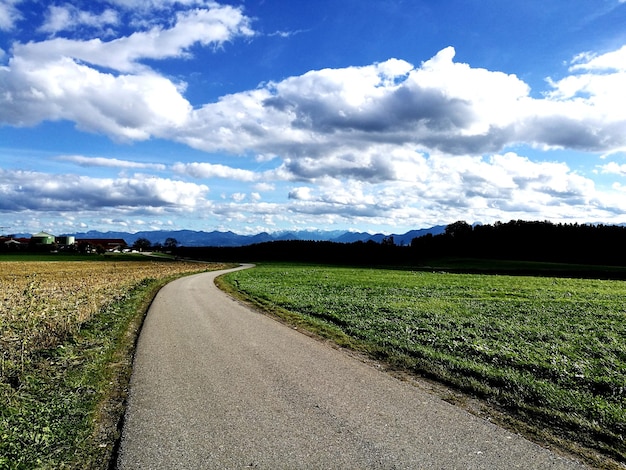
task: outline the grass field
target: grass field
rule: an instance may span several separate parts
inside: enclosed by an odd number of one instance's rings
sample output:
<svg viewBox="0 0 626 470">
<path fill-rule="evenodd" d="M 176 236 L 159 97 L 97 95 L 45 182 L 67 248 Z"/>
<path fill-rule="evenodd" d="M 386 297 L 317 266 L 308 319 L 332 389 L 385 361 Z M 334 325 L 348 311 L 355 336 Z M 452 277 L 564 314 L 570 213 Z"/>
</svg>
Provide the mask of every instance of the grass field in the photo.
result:
<svg viewBox="0 0 626 470">
<path fill-rule="evenodd" d="M 596 449 L 618 461 L 626 460 L 626 282 L 618 281 L 491 275 L 480 275 L 292 265 L 266 265 L 226 276 L 225 283 L 237 280 L 239 292 L 265 309 L 282 312 L 298 322 L 309 321 L 315 328 L 398 366 L 440 380 L 485 399 L 539 428 L 548 428 L 557 435 Z"/>
<path fill-rule="evenodd" d="M 129 261 L 119 258 L 102 261 L 26 261 L 23 257 L 18 261 L 0 261 L 0 469 L 63 468 L 107 468 L 117 435 L 117 425 L 123 411 L 123 400 L 131 369 L 132 353 L 136 336 L 149 303 L 160 287 L 171 279 L 188 273 L 222 268 L 218 265 L 161 261 Z"/>
</svg>

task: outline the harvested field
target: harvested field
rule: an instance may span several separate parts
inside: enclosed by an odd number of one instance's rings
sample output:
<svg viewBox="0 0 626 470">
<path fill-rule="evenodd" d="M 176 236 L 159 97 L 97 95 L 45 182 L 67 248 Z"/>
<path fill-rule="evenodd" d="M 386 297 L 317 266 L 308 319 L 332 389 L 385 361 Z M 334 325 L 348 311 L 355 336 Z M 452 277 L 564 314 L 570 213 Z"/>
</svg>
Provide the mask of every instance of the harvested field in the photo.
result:
<svg viewBox="0 0 626 470">
<path fill-rule="evenodd" d="M 80 329 L 81 325 L 109 303 L 122 299 L 130 288 L 146 279 L 159 279 L 182 273 L 197 271 L 201 269 L 197 263 L 147 262 L 121 262 L 104 261 L 96 262 L 0 262 L 0 347 L 2 351 L 0 378 L 4 381 L 6 375 L 20 368 L 33 351 L 52 347 L 68 335 Z"/>
<path fill-rule="evenodd" d="M 142 260 L 135 261 L 0 261 L 0 404 L 0 468 L 107 468 L 117 435 L 117 423 L 122 414 L 127 384 L 130 375 L 134 341 L 147 306 L 160 287 L 169 280 L 184 274 L 219 269 L 224 265 Z"/>
</svg>

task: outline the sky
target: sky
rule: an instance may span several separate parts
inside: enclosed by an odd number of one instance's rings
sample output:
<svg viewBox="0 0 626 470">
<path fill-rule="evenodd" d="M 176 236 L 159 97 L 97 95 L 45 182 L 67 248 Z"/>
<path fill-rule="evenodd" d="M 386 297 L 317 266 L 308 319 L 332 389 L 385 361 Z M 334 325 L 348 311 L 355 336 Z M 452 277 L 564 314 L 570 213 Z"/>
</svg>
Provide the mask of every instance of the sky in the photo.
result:
<svg viewBox="0 0 626 470">
<path fill-rule="evenodd" d="M 343 230 L 396 233 L 464 220 L 471 224 L 515 220 L 547 220 L 557 223 L 626 224 L 626 0 L 210 0 L 0 0 L 0 233 L 33 233 L 43 230 L 59 235 L 85 231 L 216 230 L 246 234 L 292 230 Z"/>
</svg>

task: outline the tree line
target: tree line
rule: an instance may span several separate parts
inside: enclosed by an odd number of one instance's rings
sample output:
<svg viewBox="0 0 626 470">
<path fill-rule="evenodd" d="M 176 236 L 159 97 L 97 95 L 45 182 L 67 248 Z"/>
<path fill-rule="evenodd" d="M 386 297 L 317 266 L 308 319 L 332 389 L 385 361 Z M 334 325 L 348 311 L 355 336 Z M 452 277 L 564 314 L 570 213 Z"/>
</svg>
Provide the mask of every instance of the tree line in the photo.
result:
<svg viewBox="0 0 626 470">
<path fill-rule="evenodd" d="M 507 223 L 497 222 L 492 225 L 487 224 L 472 226 L 463 221 L 459 221 L 447 226 L 444 233 L 433 237 L 429 235 L 411 240 L 411 248 L 419 253 L 436 257 L 445 256 L 469 257 L 483 259 L 494 259 L 589 264 L 626 265 L 626 226 L 591 224 L 557 224 L 546 221 L 531 221 L 513 220 Z"/>
<path fill-rule="evenodd" d="M 326 263 L 362 265 L 405 265 L 420 264 L 447 257 L 504 260 L 534 261 L 602 265 L 626 266 L 626 227 L 611 225 L 569 224 L 556 224 L 548 222 L 513 220 L 506 223 L 498 223 L 473 226 L 464 221 L 457 221 L 447 226 L 445 232 L 439 235 L 427 235 L 413 239 L 409 246 L 397 246 L 389 236 L 381 243 L 369 242 L 340 243 L 325 241 L 274 241 L 239 247 L 176 247 L 175 252 L 177 256 L 220 261 L 272 261 Z"/>
<path fill-rule="evenodd" d="M 422 236 L 413 239 L 409 246 L 399 246 L 394 243 L 393 236 L 386 237 L 379 243 L 374 241 L 346 243 L 326 241 L 274 241 L 236 247 L 181 247 L 176 239 L 169 238 L 163 243 L 153 243 L 141 237 L 133 243 L 132 249 L 139 251 L 164 251 L 185 258 L 216 261 L 251 262 L 276 261 L 363 265 L 421 265 L 445 258 L 467 258 L 489 260 L 533 261 L 592 265 L 626 266 L 626 226 L 591 224 L 557 224 L 547 221 L 534 221 L 512 220 L 506 223 L 498 222 L 493 224 L 471 225 L 464 221 L 458 221 L 448 225 L 443 234 Z M 0 252 L 15 250 L 14 243 L 7 238 L 0 243 Z M 56 245 L 21 247 L 24 251 L 58 249 Z M 73 249 L 80 252 L 80 245 L 76 244 Z"/>
</svg>

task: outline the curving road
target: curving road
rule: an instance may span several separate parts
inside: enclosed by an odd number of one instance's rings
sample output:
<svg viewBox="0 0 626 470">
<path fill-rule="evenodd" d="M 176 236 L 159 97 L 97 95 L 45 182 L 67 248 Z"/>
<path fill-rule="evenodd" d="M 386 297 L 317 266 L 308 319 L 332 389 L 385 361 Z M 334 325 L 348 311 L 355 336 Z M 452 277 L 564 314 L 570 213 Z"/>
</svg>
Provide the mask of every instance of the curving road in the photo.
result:
<svg viewBox="0 0 626 470">
<path fill-rule="evenodd" d="M 159 292 L 148 313 L 138 344 L 117 467 L 121 469 L 227 469 L 250 468 L 277 469 L 400 469 L 581 469 L 584 465 L 560 456 L 447 403 L 423 390 L 399 380 L 324 343 L 312 339 L 233 300 L 214 286 L 213 280 L 221 271 L 182 278 L 167 285 Z"/>
</svg>

